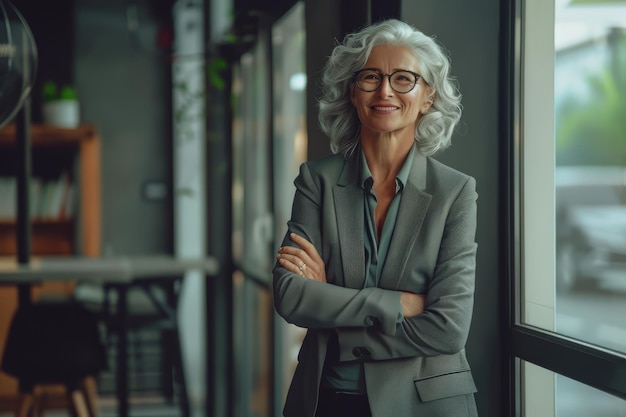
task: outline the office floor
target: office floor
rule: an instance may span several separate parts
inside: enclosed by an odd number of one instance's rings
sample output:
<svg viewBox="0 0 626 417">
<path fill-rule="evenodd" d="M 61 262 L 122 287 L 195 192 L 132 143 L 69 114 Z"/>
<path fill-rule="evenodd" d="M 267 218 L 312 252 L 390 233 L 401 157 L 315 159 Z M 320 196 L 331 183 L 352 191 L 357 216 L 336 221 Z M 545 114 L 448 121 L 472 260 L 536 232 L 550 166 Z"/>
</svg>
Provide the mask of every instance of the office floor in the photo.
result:
<svg viewBox="0 0 626 417">
<path fill-rule="evenodd" d="M 130 417 L 181 417 L 181 412 L 177 405 L 164 404 L 160 399 L 131 399 L 130 408 Z M 99 403 L 99 417 L 117 417 L 116 403 L 113 398 L 100 398 Z M 60 409 L 53 409 L 51 410 L 45 410 L 42 417 L 69 417 L 70 415 L 68 411 Z M 192 417 L 201 417 L 204 413 L 200 410 L 192 410 Z M 14 417 L 13 413 L 7 412 L 0 412 L 0 417 Z"/>
</svg>

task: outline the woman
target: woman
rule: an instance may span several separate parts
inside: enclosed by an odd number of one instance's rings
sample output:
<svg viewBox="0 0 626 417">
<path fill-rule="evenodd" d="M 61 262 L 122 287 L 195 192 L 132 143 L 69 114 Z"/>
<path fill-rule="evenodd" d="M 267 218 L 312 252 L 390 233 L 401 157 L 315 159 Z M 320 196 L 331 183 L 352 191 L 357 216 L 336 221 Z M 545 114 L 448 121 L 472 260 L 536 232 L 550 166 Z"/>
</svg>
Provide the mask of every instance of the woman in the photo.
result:
<svg viewBox="0 0 626 417">
<path fill-rule="evenodd" d="M 322 127 L 331 140 L 334 156 L 301 165 L 287 234 L 279 251 L 273 277 L 275 309 L 289 322 L 308 329 L 283 412 L 286 417 L 374 416 L 395 416 L 456 417 L 477 415 L 473 394 L 476 390 L 464 350 L 472 316 L 475 267 L 476 192 L 474 179 L 429 157 L 449 145 L 451 134 L 461 115 L 460 95 L 449 75 L 449 62 L 439 46 L 429 37 L 399 20 L 388 20 L 347 36 L 343 44 L 336 46 L 325 68 L 319 118 Z"/>
</svg>

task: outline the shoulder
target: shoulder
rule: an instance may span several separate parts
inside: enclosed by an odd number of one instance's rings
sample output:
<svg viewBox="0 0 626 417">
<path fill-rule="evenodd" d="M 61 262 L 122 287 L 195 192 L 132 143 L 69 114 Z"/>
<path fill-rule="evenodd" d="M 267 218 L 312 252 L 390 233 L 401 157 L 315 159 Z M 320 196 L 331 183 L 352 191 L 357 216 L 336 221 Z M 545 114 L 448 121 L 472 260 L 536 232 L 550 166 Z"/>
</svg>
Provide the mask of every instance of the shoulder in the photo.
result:
<svg viewBox="0 0 626 417">
<path fill-rule="evenodd" d="M 317 172 L 324 173 L 328 171 L 339 170 L 343 167 L 346 162 L 346 160 L 342 154 L 335 154 L 319 159 L 306 162 L 302 164 L 307 167 L 311 172 Z"/>
<path fill-rule="evenodd" d="M 334 154 L 320 159 L 304 162 L 300 168 L 300 174 L 311 175 L 309 176 L 332 180 L 337 180 L 341 174 L 348 161 L 344 158 L 343 154 Z"/>
<path fill-rule="evenodd" d="M 429 172 L 437 175 L 443 177 L 460 180 L 468 180 L 471 176 L 452 167 L 443 163 L 440 161 L 432 157 L 427 157 Z"/>
<path fill-rule="evenodd" d="M 439 161 L 431 157 L 427 157 L 427 162 L 428 166 L 427 171 L 427 186 L 431 191 L 438 190 L 446 190 L 454 194 L 464 188 L 468 188 L 475 192 L 476 184 L 475 178 L 469 175 Z"/>
</svg>

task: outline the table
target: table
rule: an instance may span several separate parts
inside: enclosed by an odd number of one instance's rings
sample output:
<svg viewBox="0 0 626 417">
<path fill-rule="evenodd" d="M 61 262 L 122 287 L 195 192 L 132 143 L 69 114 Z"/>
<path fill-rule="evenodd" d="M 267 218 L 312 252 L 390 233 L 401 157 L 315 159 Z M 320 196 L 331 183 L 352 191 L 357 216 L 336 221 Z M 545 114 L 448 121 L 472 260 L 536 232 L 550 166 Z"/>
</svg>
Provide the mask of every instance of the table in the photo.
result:
<svg viewBox="0 0 626 417">
<path fill-rule="evenodd" d="M 118 335 L 117 348 L 116 393 L 119 417 L 128 417 L 129 412 L 128 395 L 127 319 L 127 290 L 133 286 L 141 286 L 145 289 L 152 285 L 169 285 L 179 280 L 189 271 L 201 271 L 207 276 L 215 276 L 219 270 L 218 262 L 212 257 L 200 259 L 182 259 L 164 255 L 153 256 L 96 258 L 78 257 L 33 257 L 28 265 L 20 264 L 13 258 L 0 258 L 0 285 L 29 285 L 53 281 L 69 281 L 97 283 L 117 291 L 116 328 Z M 157 308 L 175 317 L 176 307 L 176 299 L 166 305 L 159 305 L 157 300 L 151 297 Z M 183 415 L 190 416 L 184 386 Z"/>
</svg>

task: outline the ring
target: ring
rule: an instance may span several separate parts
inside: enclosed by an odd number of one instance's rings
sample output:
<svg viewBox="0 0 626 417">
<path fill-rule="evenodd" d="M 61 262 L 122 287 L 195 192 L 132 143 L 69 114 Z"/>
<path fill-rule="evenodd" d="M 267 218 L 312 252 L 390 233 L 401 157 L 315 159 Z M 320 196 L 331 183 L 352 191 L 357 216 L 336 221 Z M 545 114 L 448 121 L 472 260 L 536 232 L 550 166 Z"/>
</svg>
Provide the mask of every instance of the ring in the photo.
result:
<svg viewBox="0 0 626 417">
<path fill-rule="evenodd" d="M 304 271 L 306 269 L 306 265 L 304 262 L 299 268 L 300 271 Z"/>
</svg>

